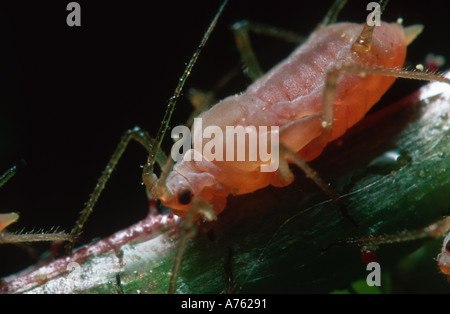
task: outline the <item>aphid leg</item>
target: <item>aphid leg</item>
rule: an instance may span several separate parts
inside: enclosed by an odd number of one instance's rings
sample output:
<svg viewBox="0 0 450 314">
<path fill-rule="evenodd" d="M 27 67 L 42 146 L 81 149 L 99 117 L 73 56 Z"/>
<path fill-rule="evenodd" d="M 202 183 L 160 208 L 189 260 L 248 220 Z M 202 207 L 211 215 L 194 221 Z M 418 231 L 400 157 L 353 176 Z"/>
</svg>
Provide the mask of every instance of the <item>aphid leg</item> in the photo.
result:
<svg viewBox="0 0 450 314">
<path fill-rule="evenodd" d="M 381 245 L 407 242 L 431 237 L 437 239 L 448 233 L 443 242 L 441 252 L 436 259 L 441 272 L 447 276 L 450 283 L 450 232 L 450 217 L 448 217 L 431 224 L 423 228 L 415 230 L 403 232 L 392 235 L 385 235 L 361 238 L 351 238 L 335 242 L 329 245 L 327 249 L 332 246 L 339 245 L 355 245 L 359 247 L 363 253 L 369 251 L 367 248 L 376 248 Z"/>
<path fill-rule="evenodd" d="M 186 122 L 186 127 L 191 127 L 195 118 L 199 116 L 203 112 L 209 109 L 218 102 L 215 96 L 215 90 L 221 87 L 225 83 L 221 83 L 220 85 L 211 91 L 206 91 L 208 92 L 203 91 L 193 88 L 189 89 L 188 98 L 192 105 L 194 109 L 190 115 Z M 235 70 L 229 73 L 226 77 L 226 81 L 228 81 L 230 77 L 234 76 L 238 71 Z"/>
<path fill-rule="evenodd" d="M 33 232 L 29 233 L 11 233 L 3 230 L 8 226 L 18 220 L 19 216 L 17 213 L 10 213 L 6 214 L 0 214 L 0 244 L 17 244 L 27 242 L 41 242 L 48 241 L 46 242 L 62 241 L 66 241 L 70 239 L 70 235 L 66 233 L 53 231 L 48 232 L 36 233 Z"/>
<path fill-rule="evenodd" d="M 135 128 L 127 131 L 122 138 L 101 176 L 99 179 L 95 188 L 84 208 L 80 213 L 80 215 L 73 228 L 70 234 L 71 236 L 70 243 L 67 244 L 66 251 L 70 252 L 73 247 L 75 239 L 82 233 L 82 230 L 88 218 L 91 213 L 112 173 L 131 140 L 134 140 L 140 144 L 149 152 L 154 145 L 154 141 L 147 133 L 138 127 Z M 159 151 L 156 156 L 156 160 L 162 169 L 166 163 L 166 157 L 163 152 Z"/>
<path fill-rule="evenodd" d="M 242 72 L 240 66 L 235 66 L 224 75 L 223 75 L 219 81 L 214 87 L 207 91 L 203 91 L 195 88 L 190 88 L 187 95 L 189 100 L 193 106 L 194 110 L 191 114 L 187 120 L 186 125 L 188 127 L 192 126 L 193 120 L 197 117 L 203 112 L 210 109 L 211 107 L 219 102 L 219 100 L 215 95 L 221 90 L 230 82 Z"/>
<path fill-rule="evenodd" d="M 315 184 L 338 206 L 340 211 L 344 218 L 348 219 L 353 225 L 357 227 L 357 224 L 351 216 L 349 215 L 344 203 L 339 196 L 320 176 L 308 163 L 301 158 L 293 151 L 282 144 L 280 146 L 280 154 L 286 158 L 290 159 L 293 162 L 304 172 L 307 177 L 314 181 Z M 281 174 L 288 173 L 293 176 L 288 167 L 287 162 L 280 160 L 279 170 Z"/>
<path fill-rule="evenodd" d="M 335 242 L 333 245 L 355 245 L 359 247 L 377 247 L 384 244 L 390 244 L 407 242 L 431 237 L 437 239 L 441 237 L 447 233 L 450 229 L 450 217 L 448 217 L 433 223 L 423 228 L 410 231 L 402 232 L 397 234 L 376 236 L 361 238 L 351 238 Z"/>
<path fill-rule="evenodd" d="M 192 204 L 186 215 L 181 232 L 180 238 L 177 249 L 175 255 L 173 267 L 170 276 L 169 286 L 168 293 L 171 294 L 175 293 L 176 287 L 176 283 L 178 276 L 179 271 L 181 264 L 184 251 L 187 245 L 187 241 L 191 238 L 195 236 L 196 228 L 195 223 L 198 215 L 202 215 L 204 217 L 208 220 L 213 220 L 215 217 L 214 211 L 209 203 L 201 199 L 195 199 Z"/>
<path fill-rule="evenodd" d="M 191 127 L 193 123 L 194 118 L 198 117 L 201 113 L 209 109 L 220 101 L 215 95 L 235 77 L 242 73 L 240 67 L 236 66 L 226 73 L 212 89 L 207 91 L 203 91 L 195 88 L 190 88 L 188 92 L 188 98 L 194 109 L 194 110 L 189 117 L 186 122 L 186 127 Z"/>
<path fill-rule="evenodd" d="M 0 233 L 0 244 L 9 243 L 9 244 L 29 242 L 48 242 L 63 241 L 67 241 L 71 239 L 71 235 L 63 232 L 48 231 L 50 232 L 36 233 L 33 232 L 29 233 L 12 233 L 4 231 Z"/>
<path fill-rule="evenodd" d="M 240 53 L 242 62 L 246 69 L 247 76 L 253 81 L 257 80 L 259 77 L 263 76 L 264 72 L 258 62 L 250 41 L 249 34 L 251 32 L 258 34 L 262 34 L 278 38 L 298 45 L 302 43 L 306 38 L 298 35 L 293 32 L 266 25 L 253 23 L 246 20 L 237 22 L 232 25 L 232 29 L 237 47 Z"/>
<path fill-rule="evenodd" d="M 160 128 L 154 141 L 155 143 L 150 150 L 142 175 L 144 184 L 149 187 L 154 184 L 156 177 L 153 172 L 154 163 L 157 161 L 157 155 L 160 151 L 160 146 L 169 127 L 169 124 L 177 102 L 182 92 L 184 85 L 192 70 L 203 48 L 206 44 L 220 17 L 224 9 L 227 4 L 228 0 L 224 0 L 218 11 L 209 26 L 196 50 L 191 58 L 182 75 L 172 97 L 169 100 Z M 188 211 L 185 222 L 183 225 L 181 237 L 176 253 L 173 267 L 169 284 L 169 293 L 174 293 L 176 288 L 176 281 L 181 263 L 182 257 L 187 241 L 191 236 L 191 232 L 197 214 L 202 214 L 211 220 L 214 215 L 214 212 L 209 204 L 201 200 L 194 200 L 191 207 Z M 161 166 L 164 168 L 162 177 L 167 175 L 168 171 L 166 166 Z"/>
<path fill-rule="evenodd" d="M 192 125 L 194 117 L 198 117 L 199 114 L 209 109 L 213 105 L 218 102 L 213 92 L 211 91 L 205 92 L 194 88 L 190 88 L 188 93 L 188 97 L 194 109 L 189 118 L 187 119 L 186 126 L 190 127 Z"/>
<path fill-rule="evenodd" d="M 0 214 L 0 233 L 6 227 L 16 221 L 19 217 L 20 216 L 16 213 L 9 213 L 5 214 Z M 13 177 L 17 171 L 17 166 L 15 165 L 0 176 L 0 187 L 1 187 Z"/>
<path fill-rule="evenodd" d="M 17 213 L 8 213 L 6 214 L 0 214 L 0 244 L 9 243 L 37 242 L 48 241 L 64 241 L 69 239 L 69 235 L 63 232 L 34 233 L 10 233 L 4 230 L 8 226 L 18 220 L 19 216 Z M 21 161 L 20 163 L 7 170 L 4 174 L 0 176 L 0 187 L 1 187 L 14 176 L 19 168 L 25 165 L 25 161 Z"/>
<path fill-rule="evenodd" d="M 332 6 L 327 13 L 323 20 L 316 26 L 316 30 L 320 29 L 336 22 L 338 16 L 340 12 L 346 4 L 348 0 L 336 0 Z"/>
<path fill-rule="evenodd" d="M 283 158 L 280 158 L 278 170 L 282 179 L 286 184 L 293 180 L 293 175 L 290 170 L 286 159 L 288 159 L 295 163 L 310 179 L 314 181 L 317 186 L 327 195 L 328 195 L 339 208 L 343 216 L 348 219 L 353 225 L 357 226 L 356 222 L 350 217 L 342 201 L 337 194 L 320 176 L 311 166 L 296 153 L 302 149 L 305 143 L 309 143 L 319 137 L 323 131 L 320 114 L 316 114 L 308 117 L 296 120 L 284 126 L 280 130 L 280 153 Z"/>
<path fill-rule="evenodd" d="M 323 148 L 329 141 L 332 135 L 333 126 L 334 104 L 334 98 L 336 93 L 338 80 L 340 76 L 346 73 L 354 73 L 362 76 L 371 75 L 377 75 L 419 80 L 443 82 L 450 84 L 450 79 L 438 74 L 422 72 L 411 71 L 403 69 L 391 69 L 380 67 L 373 67 L 356 64 L 340 64 L 328 70 L 326 78 L 325 89 L 322 102 L 322 125 L 323 131 L 319 138 L 314 141 L 314 144 Z M 338 205 L 342 209 L 342 202 L 338 201 Z M 348 215 L 344 209 L 343 214 L 348 217 Z M 315 183 L 321 186 L 316 180 Z"/>
<path fill-rule="evenodd" d="M 256 34 L 261 34 L 281 39 L 285 41 L 299 45 L 305 41 L 306 37 L 298 35 L 294 32 L 277 28 L 272 26 L 242 20 L 242 21 L 234 23 L 231 28 L 234 34 L 236 44 L 241 56 L 241 59 L 246 68 L 246 73 L 249 78 L 254 81 L 261 77 L 264 73 L 258 62 L 249 38 L 249 33 L 252 32 Z M 322 21 L 315 29 L 321 28 L 333 23 L 337 20 L 338 15 L 345 5 L 348 0 L 336 0 Z"/>
</svg>

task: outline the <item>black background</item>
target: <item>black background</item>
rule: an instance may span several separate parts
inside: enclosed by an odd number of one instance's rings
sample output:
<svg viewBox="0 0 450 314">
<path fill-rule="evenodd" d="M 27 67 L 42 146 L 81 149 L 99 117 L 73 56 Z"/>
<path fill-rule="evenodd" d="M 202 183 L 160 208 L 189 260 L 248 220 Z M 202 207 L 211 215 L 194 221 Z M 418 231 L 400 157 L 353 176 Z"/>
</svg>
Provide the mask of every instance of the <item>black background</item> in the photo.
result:
<svg viewBox="0 0 450 314">
<path fill-rule="evenodd" d="M 138 125 L 155 135 L 167 103 L 185 66 L 218 8 L 221 1 L 121 1 L 77 1 L 81 6 L 81 27 L 69 27 L 66 23 L 68 1 L 22 1 L 5 0 L 0 3 L 0 172 L 5 170 L 23 157 L 28 165 L 0 190 L 0 212 L 16 211 L 22 215 L 10 230 L 59 227 L 69 231 L 121 136 L 126 130 Z M 209 90 L 231 69 L 241 64 L 228 26 L 244 18 L 295 31 L 307 36 L 325 14 L 333 1 L 231 0 L 185 87 Z M 136 144 L 132 144 L 110 182 L 85 230 L 85 240 L 106 236 L 143 218 L 148 210 L 144 189 L 140 184 L 140 165 L 147 159 L 144 150 Z M 404 25 L 425 24 L 425 30 L 408 51 L 408 65 L 422 63 L 429 52 L 450 57 L 448 7 L 441 1 L 397 1 L 391 0 L 382 20 L 394 21 L 399 17 L 404 17 Z M 254 36 L 254 46 L 264 68 L 268 69 L 295 48 L 274 38 Z M 6 245 L 0 248 L 0 276 L 17 271 L 33 262 L 22 249 Z M 365 7 L 368 1 L 350 0 L 339 19 L 363 23 L 368 13 Z M 396 83 L 379 105 L 387 105 L 416 90 L 420 83 L 408 81 Z M 217 94 L 220 98 L 245 89 L 249 82 L 243 75 L 239 76 Z M 171 126 L 182 124 L 191 108 L 188 100 L 181 98 Z M 165 151 L 171 146 L 167 140 Z"/>
</svg>

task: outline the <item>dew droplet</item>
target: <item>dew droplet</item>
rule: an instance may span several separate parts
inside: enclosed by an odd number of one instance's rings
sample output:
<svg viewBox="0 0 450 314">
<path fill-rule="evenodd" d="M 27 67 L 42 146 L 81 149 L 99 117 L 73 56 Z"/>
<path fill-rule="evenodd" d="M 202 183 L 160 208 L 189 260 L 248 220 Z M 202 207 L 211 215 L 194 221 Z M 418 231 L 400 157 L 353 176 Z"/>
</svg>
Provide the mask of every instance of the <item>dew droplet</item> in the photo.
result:
<svg viewBox="0 0 450 314">
<path fill-rule="evenodd" d="M 406 155 L 399 152 L 395 150 L 390 150 L 377 157 L 370 162 L 368 166 L 377 173 L 384 174 L 388 173 L 394 170 L 398 170 L 401 166 L 405 164 L 410 159 Z"/>
</svg>

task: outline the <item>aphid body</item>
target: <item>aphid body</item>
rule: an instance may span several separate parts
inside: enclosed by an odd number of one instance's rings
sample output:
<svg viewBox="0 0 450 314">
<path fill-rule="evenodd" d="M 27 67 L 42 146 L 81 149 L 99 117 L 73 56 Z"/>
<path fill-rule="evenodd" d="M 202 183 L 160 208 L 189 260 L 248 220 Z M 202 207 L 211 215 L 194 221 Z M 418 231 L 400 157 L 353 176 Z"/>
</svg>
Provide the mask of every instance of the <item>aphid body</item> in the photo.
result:
<svg viewBox="0 0 450 314">
<path fill-rule="evenodd" d="M 397 23 L 384 23 L 375 27 L 371 41 L 364 42 L 361 38 L 364 25 L 351 23 L 336 23 L 319 29 L 312 33 L 308 40 L 300 46 L 287 58 L 251 85 L 241 94 L 228 97 L 200 115 L 203 129 L 209 126 L 218 126 L 225 131 L 226 126 L 279 126 L 279 142 L 306 161 L 314 159 L 321 153 L 327 143 L 343 135 L 345 131 L 361 119 L 394 82 L 396 76 L 368 75 L 361 71 L 350 71 L 340 76 L 341 67 L 363 66 L 368 68 L 399 69 L 404 65 L 407 47 L 422 30 L 422 26 L 416 25 L 405 28 Z M 149 187 L 150 192 L 178 215 L 184 216 L 190 205 L 190 200 L 194 197 L 199 197 L 210 203 L 217 215 L 225 208 L 227 195 L 246 194 L 270 185 L 282 187 L 293 182 L 293 176 L 287 167 L 287 163 L 281 163 L 278 172 L 260 172 L 261 161 L 210 161 L 203 157 L 202 161 L 179 161 L 164 182 L 159 182 Z M 326 124 L 323 115 L 323 100 L 333 94 L 332 78 L 337 80 L 335 94 L 332 103 L 334 120 L 330 137 L 323 136 Z M 193 139 L 200 132 L 204 130 L 193 130 Z"/>
</svg>

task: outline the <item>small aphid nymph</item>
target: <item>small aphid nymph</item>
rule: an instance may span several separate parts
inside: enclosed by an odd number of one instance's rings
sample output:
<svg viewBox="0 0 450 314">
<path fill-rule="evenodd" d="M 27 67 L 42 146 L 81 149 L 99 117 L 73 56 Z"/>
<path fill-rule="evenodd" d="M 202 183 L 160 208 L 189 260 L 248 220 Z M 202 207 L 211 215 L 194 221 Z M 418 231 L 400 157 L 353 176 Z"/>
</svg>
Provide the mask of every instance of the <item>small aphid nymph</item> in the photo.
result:
<svg viewBox="0 0 450 314">
<path fill-rule="evenodd" d="M 444 240 L 442 248 L 441 253 L 438 255 L 437 260 L 440 270 L 443 274 L 447 275 L 448 277 L 449 283 L 450 281 L 450 233 L 449 233 Z"/>
</svg>

